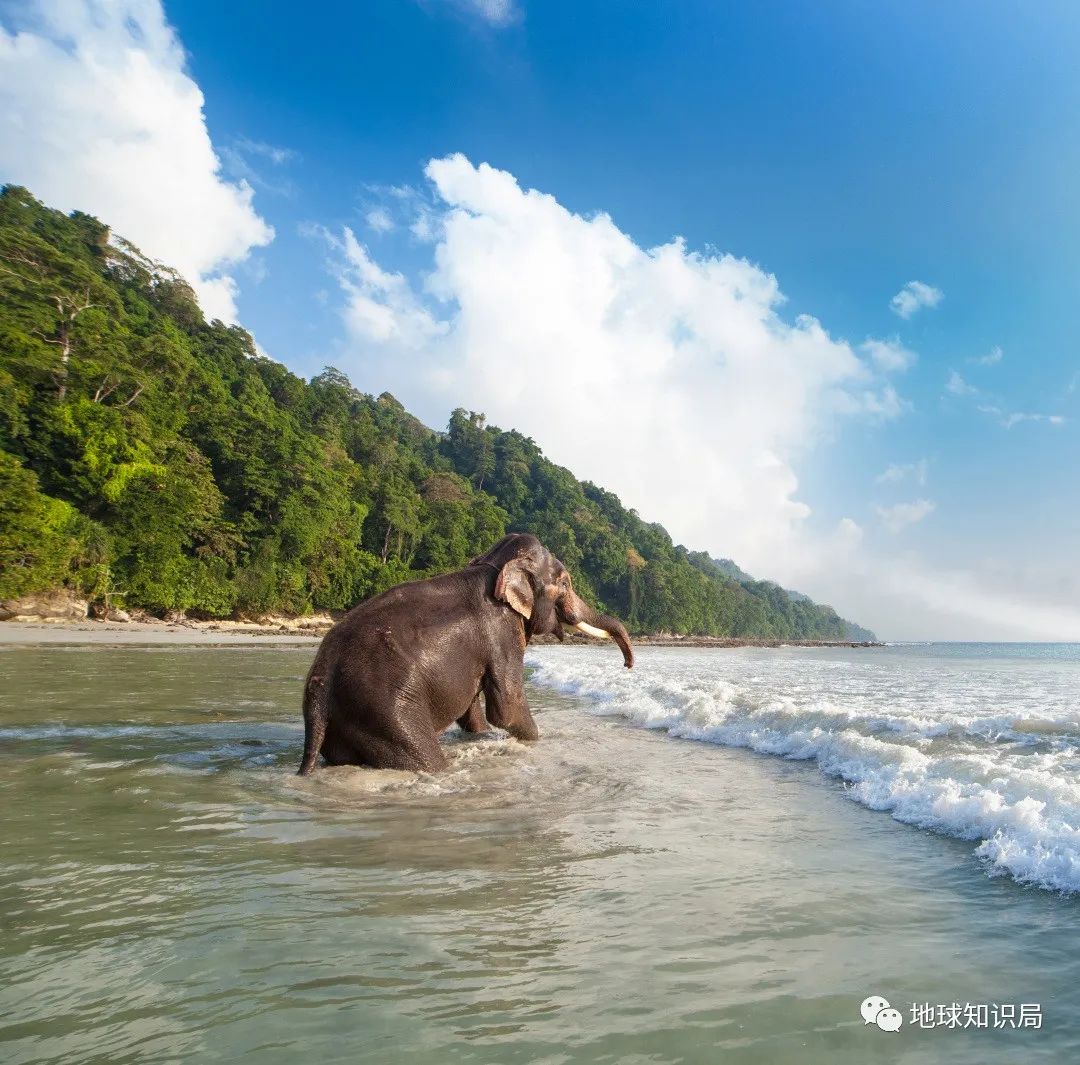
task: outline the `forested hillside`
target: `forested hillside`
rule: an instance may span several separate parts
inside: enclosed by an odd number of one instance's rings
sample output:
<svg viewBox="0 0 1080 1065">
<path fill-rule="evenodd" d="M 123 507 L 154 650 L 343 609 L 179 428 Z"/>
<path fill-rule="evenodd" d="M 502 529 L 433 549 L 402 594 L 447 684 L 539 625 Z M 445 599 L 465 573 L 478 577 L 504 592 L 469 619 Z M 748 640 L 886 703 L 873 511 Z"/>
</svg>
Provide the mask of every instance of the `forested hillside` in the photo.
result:
<svg viewBox="0 0 1080 1065">
<path fill-rule="evenodd" d="M 394 583 L 461 566 L 509 529 L 534 531 L 568 566 L 581 593 L 625 620 L 632 631 L 790 638 L 862 638 L 869 635 L 822 606 L 792 598 L 774 583 L 738 580 L 705 553 L 678 547 L 660 525 L 645 522 L 610 493 L 549 462 L 530 438 L 486 425 L 482 415 L 456 410 L 444 434 L 426 428 L 389 395 L 366 396 L 333 368 L 306 382 L 257 352 L 244 329 L 205 322 L 189 286 L 173 272 L 148 260 L 91 216 L 51 211 L 18 186 L 0 192 L 0 599 L 65 586 L 97 601 L 218 616 L 344 608 Z"/>
</svg>

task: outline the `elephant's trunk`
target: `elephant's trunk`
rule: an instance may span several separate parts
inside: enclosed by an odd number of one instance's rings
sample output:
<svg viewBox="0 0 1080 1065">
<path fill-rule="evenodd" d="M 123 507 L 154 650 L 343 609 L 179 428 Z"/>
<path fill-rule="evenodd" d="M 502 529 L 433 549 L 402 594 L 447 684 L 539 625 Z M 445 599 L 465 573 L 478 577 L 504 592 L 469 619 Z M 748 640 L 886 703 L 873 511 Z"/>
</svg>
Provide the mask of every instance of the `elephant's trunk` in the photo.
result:
<svg viewBox="0 0 1080 1065">
<path fill-rule="evenodd" d="M 573 603 L 568 622 L 580 631 L 593 637 L 613 639 L 622 651 L 626 668 L 632 668 L 634 661 L 633 649 L 626 629 L 617 619 L 599 613 L 582 600 L 574 593 Z"/>
</svg>

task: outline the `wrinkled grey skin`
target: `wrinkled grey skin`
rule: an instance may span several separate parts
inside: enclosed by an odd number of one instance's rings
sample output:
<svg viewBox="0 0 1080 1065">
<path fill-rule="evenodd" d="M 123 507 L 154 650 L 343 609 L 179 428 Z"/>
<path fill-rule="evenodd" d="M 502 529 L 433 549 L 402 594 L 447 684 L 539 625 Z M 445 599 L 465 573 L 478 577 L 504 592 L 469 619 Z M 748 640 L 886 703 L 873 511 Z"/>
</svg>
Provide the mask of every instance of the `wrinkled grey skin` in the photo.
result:
<svg viewBox="0 0 1080 1065">
<path fill-rule="evenodd" d="M 626 630 L 617 620 L 597 613 L 576 595 L 565 567 L 531 534 L 510 534 L 461 571 L 395 587 L 355 607 L 325 635 L 307 679 L 304 696 L 305 744 L 299 775 L 310 773 L 321 754 L 330 765 L 350 764 L 418 771 L 436 771 L 447 766 L 438 736 L 456 720 L 467 731 L 480 732 L 492 724 L 527 742 L 540 737 L 524 692 L 523 653 L 531 637 L 549 632 L 562 638 L 562 625 L 583 627 L 593 635 L 609 635 L 621 648 L 627 669 L 633 665 L 633 653 Z"/>
</svg>

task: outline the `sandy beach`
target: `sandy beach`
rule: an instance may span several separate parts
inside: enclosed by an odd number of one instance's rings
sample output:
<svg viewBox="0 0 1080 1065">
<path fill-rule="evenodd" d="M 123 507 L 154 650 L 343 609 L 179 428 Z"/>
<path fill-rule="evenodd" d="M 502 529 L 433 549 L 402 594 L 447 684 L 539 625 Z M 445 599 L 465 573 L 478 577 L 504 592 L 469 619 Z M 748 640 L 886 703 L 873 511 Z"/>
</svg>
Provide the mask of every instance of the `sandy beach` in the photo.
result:
<svg viewBox="0 0 1080 1065">
<path fill-rule="evenodd" d="M 136 621 L 125 623 L 92 620 L 80 621 L 0 621 L 0 645 L 72 644 L 119 645 L 159 645 L 308 644 L 320 640 L 332 623 L 329 618 L 312 619 L 282 619 L 271 622 L 250 622 L 227 620 L 204 622 L 186 620 L 180 623 Z M 730 649 L 750 647 L 817 647 L 864 648 L 882 645 L 844 641 L 791 641 L 721 637 L 671 636 L 661 634 L 632 637 L 636 646 L 707 649 Z M 601 641 L 568 632 L 565 642 L 570 645 L 599 646 Z M 554 637 L 546 636 L 533 641 L 535 645 L 550 645 L 559 643 Z"/>
<path fill-rule="evenodd" d="M 262 626 L 230 622 L 176 625 L 163 623 L 153 624 L 139 622 L 123 623 L 89 621 L 52 623 L 43 622 L 0 622 L 0 646 L 20 646 L 50 644 L 136 645 L 199 645 L 314 644 L 320 639 L 323 630 L 286 632 L 274 631 Z"/>
</svg>

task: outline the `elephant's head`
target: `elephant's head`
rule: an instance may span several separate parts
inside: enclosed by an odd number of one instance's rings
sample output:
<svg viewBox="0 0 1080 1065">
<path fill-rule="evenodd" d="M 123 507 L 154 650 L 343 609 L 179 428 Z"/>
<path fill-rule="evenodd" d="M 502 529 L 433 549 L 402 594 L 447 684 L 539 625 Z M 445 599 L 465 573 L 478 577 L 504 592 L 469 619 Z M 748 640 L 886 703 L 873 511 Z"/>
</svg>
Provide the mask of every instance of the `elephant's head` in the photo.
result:
<svg viewBox="0 0 1080 1065">
<path fill-rule="evenodd" d="M 549 633 L 562 639 L 562 625 L 574 627 L 591 636 L 614 639 L 622 651 L 625 667 L 631 668 L 634 660 L 633 651 L 626 629 L 617 619 L 600 614 L 576 594 L 566 567 L 532 535 L 516 533 L 505 537 L 469 565 L 489 567 L 497 572 L 494 588 L 494 597 L 507 604 L 525 620 L 527 637 Z"/>
</svg>

